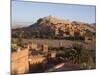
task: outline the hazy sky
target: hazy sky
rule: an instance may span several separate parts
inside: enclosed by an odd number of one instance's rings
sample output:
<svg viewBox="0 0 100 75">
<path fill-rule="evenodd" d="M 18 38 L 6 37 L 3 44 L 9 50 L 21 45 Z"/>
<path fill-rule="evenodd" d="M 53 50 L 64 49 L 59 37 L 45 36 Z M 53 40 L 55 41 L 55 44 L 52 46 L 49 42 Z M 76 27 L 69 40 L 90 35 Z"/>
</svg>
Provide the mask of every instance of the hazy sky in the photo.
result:
<svg viewBox="0 0 100 75">
<path fill-rule="evenodd" d="M 23 1 L 12 1 L 12 22 L 15 24 L 25 24 L 25 23 L 29 25 L 30 24 L 36 22 L 37 19 L 43 17 L 48 16 L 50 15 L 55 17 L 64 19 L 68 19 L 72 21 L 79 21 L 89 23 L 94 23 L 95 21 L 95 6 L 81 5 L 76 5 L 62 4 L 46 3 L 41 3 L 31 2 L 25 1 L 27 2 Z"/>
</svg>

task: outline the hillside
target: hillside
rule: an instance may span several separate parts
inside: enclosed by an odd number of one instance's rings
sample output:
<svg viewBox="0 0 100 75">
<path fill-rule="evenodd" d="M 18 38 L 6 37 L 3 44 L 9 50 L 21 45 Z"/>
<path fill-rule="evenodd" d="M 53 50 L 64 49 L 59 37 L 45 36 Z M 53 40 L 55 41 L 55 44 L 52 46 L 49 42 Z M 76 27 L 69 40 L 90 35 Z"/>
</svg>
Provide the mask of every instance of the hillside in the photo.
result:
<svg viewBox="0 0 100 75">
<path fill-rule="evenodd" d="M 50 16 L 46 16 L 48 17 L 44 17 L 37 20 L 37 22 L 27 27 L 18 28 L 14 29 L 12 29 L 13 33 L 12 31 L 12 36 L 15 36 L 15 33 L 22 32 L 26 34 L 24 36 L 34 37 L 32 38 L 36 37 L 40 37 L 40 38 L 48 36 L 54 37 L 53 36 L 57 37 L 61 36 L 59 37 L 68 37 L 72 36 L 71 37 L 75 36 L 75 32 L 78 36 L 79 33 L 81 37 L 82 36 L 86 33 L 88 33 L 86 32 L 95 33 L 96 27 L 95 28 L 95 23 L 91 24 L 79 22 L 67 20 L 57 18 Z"/>
</svg>

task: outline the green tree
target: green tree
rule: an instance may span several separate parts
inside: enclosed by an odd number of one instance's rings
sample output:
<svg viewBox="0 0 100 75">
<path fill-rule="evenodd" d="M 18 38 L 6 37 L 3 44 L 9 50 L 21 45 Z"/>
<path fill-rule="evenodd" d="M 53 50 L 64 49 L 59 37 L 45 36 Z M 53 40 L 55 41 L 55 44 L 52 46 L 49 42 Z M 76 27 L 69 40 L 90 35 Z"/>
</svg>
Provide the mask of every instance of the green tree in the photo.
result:
<svg viewBox="0 0 100 75">
<path fill-rule="evenodd" d="M 80 57 L 82 53 L 83 45 L 82 44 L 74 43 L 72 46 L 72 48 L 76 50 L 78 59 L 78 64 L 80 61 Z"/>
</svg>

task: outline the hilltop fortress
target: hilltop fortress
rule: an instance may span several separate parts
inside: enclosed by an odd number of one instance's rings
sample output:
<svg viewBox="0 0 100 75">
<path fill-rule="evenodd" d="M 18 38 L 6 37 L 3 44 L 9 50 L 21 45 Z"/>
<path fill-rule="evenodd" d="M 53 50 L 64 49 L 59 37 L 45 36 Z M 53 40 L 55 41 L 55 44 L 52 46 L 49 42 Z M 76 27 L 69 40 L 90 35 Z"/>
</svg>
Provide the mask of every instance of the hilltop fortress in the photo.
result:
<svg viewBox="0 0 100 75">
<path fill-rule="evenodd" d="M 39 21 L 39 24 L 43 25 L 41 24 L 49 26 L 51 26 L 51 28 L 55 31 L 55 35 L 59 35 L 62 31 L 63 36 L 67 37 L 68 36 L 74 36 L 75 31 L 76 32 L 79 32 L 82 37 L 86 32 L 86 30 L 88 30 L 92 32 L 95 32 L 95 28 L 92 28 L 91 25 L 89 29 L 89 24 L 88 23 L 76 22 L 74 21 L 72 22 L 69 20 L 60 19 L 50 16 L 47 17 L 41 18 L 36 22 L 38 23 Z M 44 22 L 47 21 L 47 24 Z M 41 20 L 42 21 L 40 21 L 40 20 Z M 44 23 L 45 23 L 46 24 L 44 24 Z"/>
<path fill-rule="evenodd" d="M 79 22 L 67 20 L 61 19 L 56 18 L 51 16 L 46 16 L 48 17 L 39 18 L 36 23 L 33 24 L 28 27 L 27 27 L 12 29 L 13 33 L 12 31 L 12 36 L 16 37 L 19 36 L 14 33 L 19 33 L 19 32 L 23 34 L 25 34 L 25 36 L 23 37 L 28 38 L 26 37 L 31 38 L 33 37 L 34 38 L 53 38 L 51 37 L 56 38 L 72 38 L 76 36 L 83 37 L 86 35 L 87 35 L 87 33 L 95 35 L 95 31 L 96 31 L 95 25 L 86 23 Z M 49 36 L 48 34 L 49 32 Z M 28 37 L 29 35 L 30 37 Z"/>
</svg>

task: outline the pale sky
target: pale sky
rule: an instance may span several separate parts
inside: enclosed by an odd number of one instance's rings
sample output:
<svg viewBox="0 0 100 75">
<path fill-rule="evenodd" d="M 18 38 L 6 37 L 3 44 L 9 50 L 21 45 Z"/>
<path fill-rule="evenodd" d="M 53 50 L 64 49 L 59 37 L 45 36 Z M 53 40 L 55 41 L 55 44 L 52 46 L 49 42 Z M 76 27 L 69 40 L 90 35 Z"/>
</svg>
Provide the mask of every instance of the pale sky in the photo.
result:
<svg viewBox="0 0 100 75">
<path fill-rule="evenodd" d="M 79 21 L 89 23 L 95 23 L 95 15 L 96 17 L 95 13 L 96 7 L 91 5 L 78 5 L 64 4 L 48 3 L 35 2 L 27 1 L 12 1 L 12 21 L 14 24 L 18 24 L 18 25 L 22 24 L 29 25 L 37 21 L 37 19 L 47 16 L 51 15 L 52 16 L 63 19 L 68 19 L 72 21 Z"/>
</svg>

